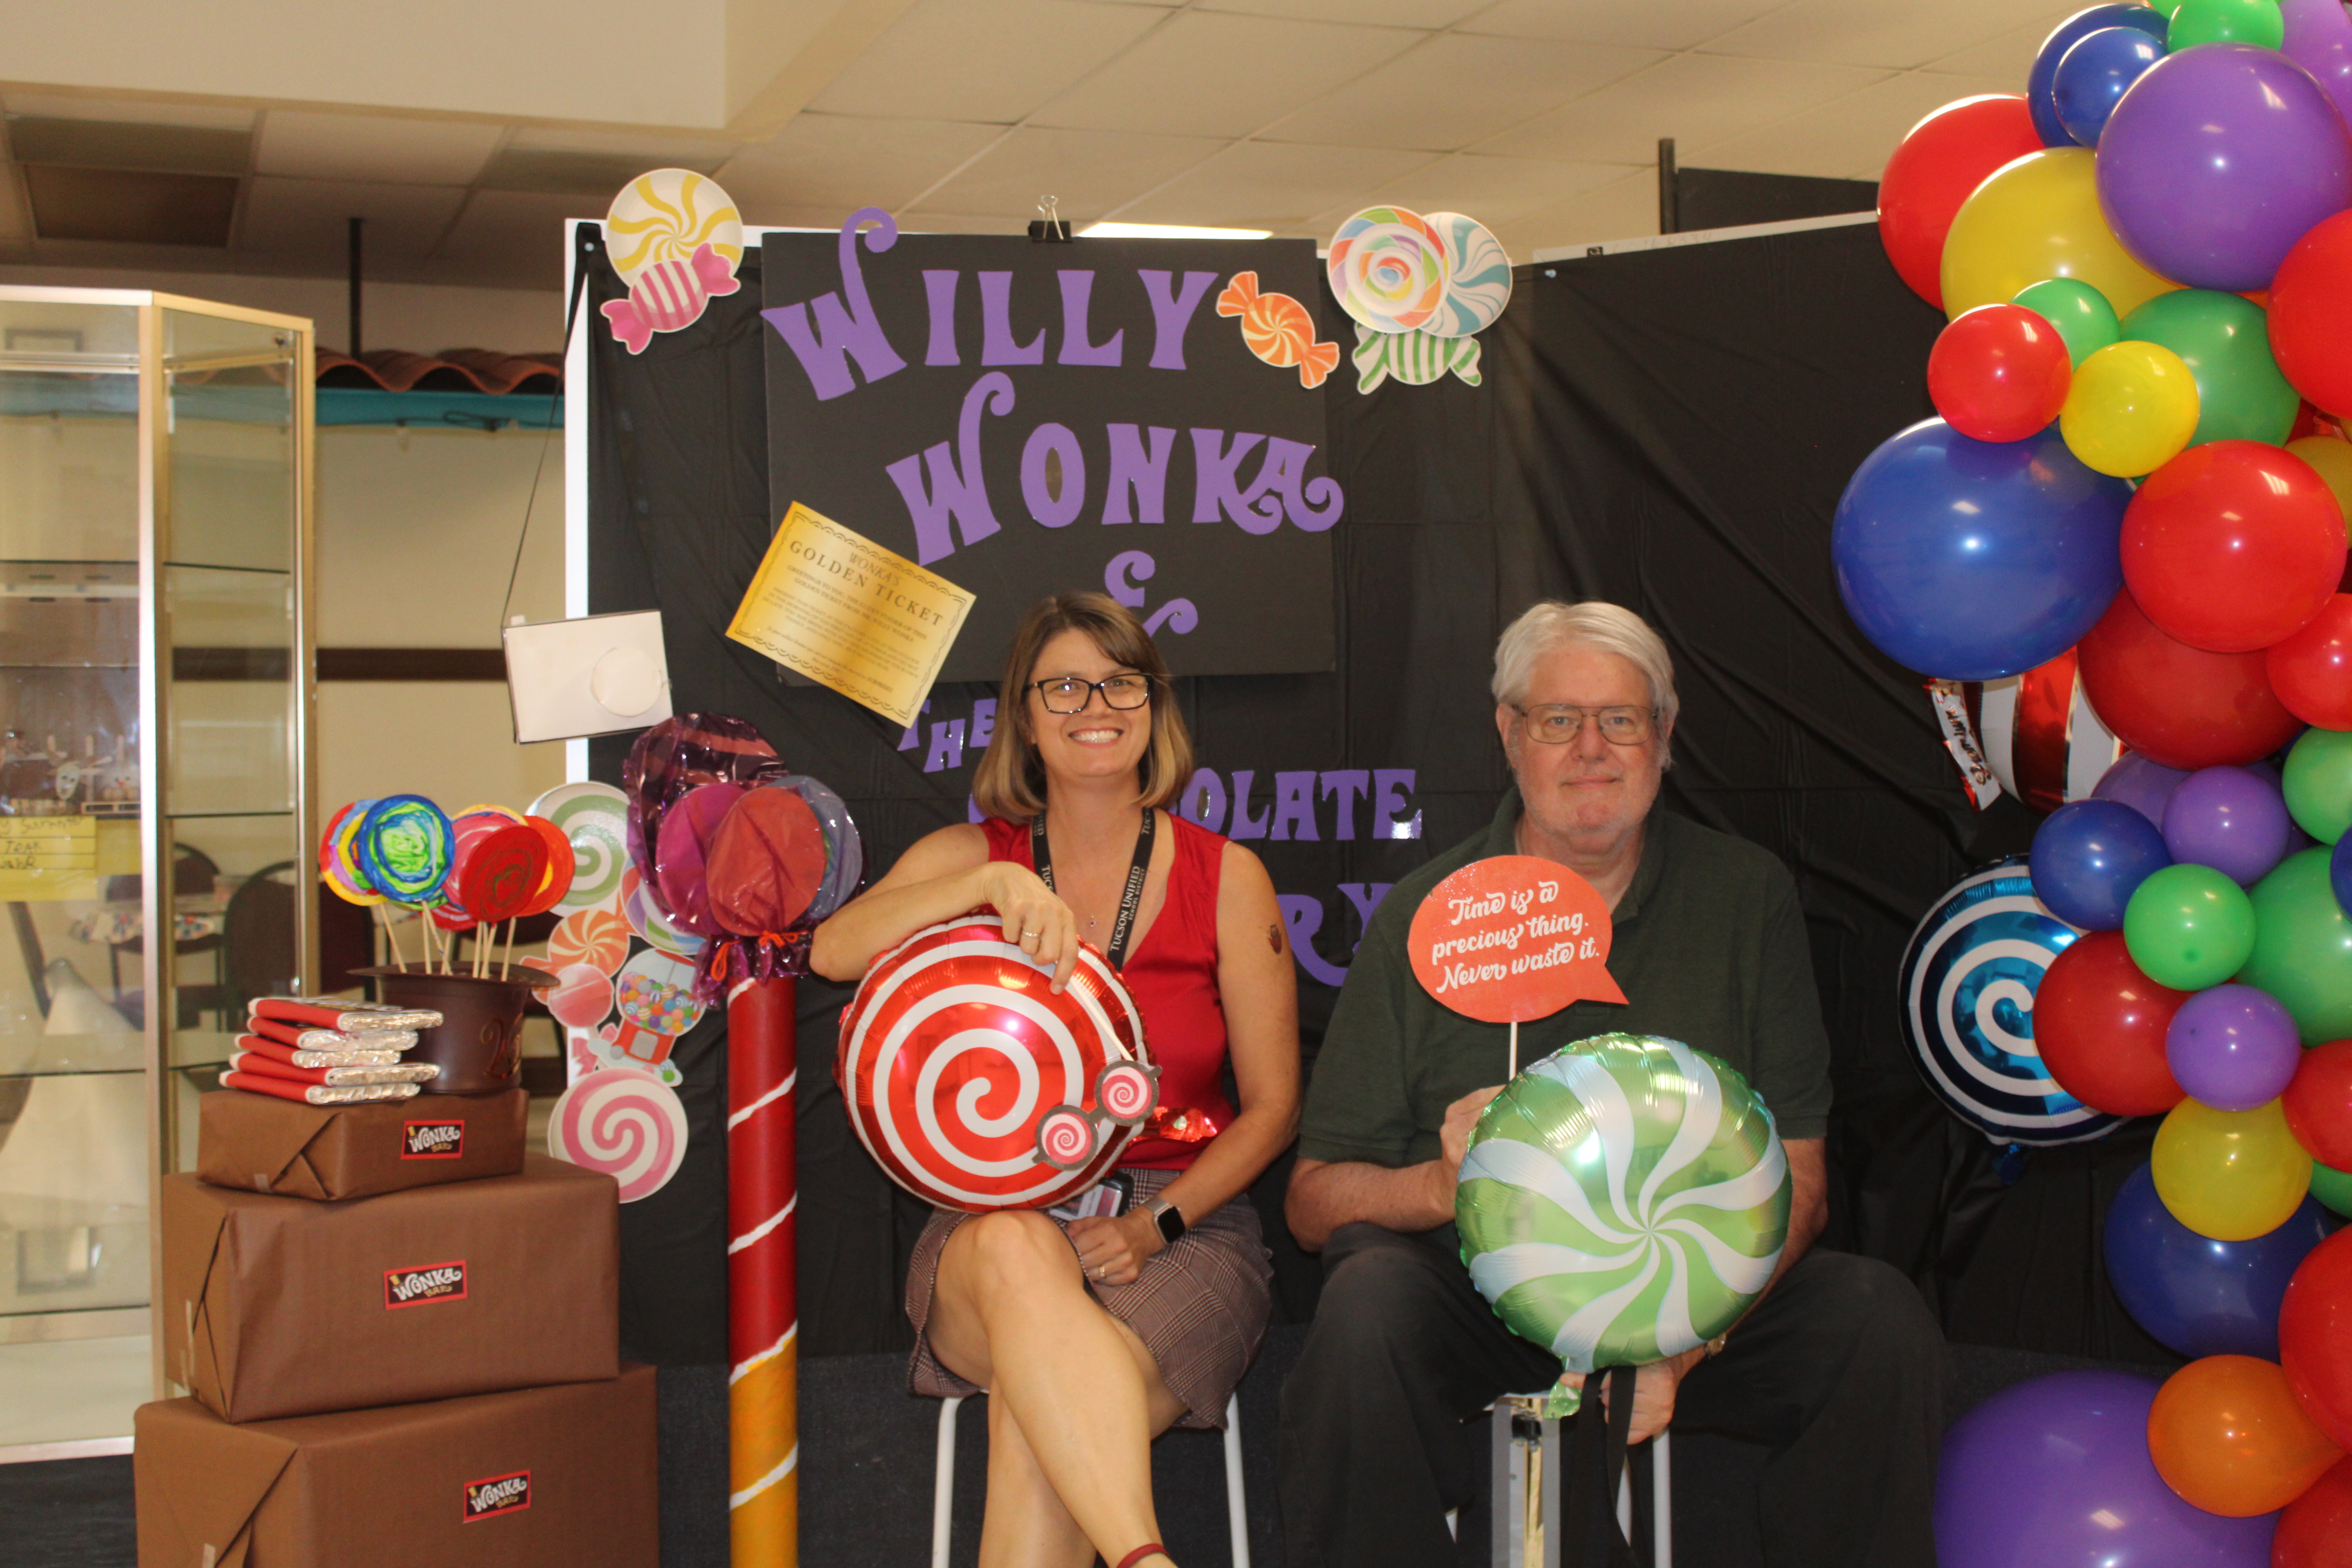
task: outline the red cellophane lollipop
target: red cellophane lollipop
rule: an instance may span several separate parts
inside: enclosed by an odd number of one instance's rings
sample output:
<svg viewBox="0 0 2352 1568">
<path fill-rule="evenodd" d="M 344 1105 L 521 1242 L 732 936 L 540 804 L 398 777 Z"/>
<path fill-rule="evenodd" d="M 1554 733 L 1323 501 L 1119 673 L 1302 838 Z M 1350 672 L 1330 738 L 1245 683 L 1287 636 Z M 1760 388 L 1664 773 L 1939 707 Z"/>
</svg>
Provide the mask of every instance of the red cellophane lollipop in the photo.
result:
<svg viewBox="0 0 2352 1568">
<path fill-rule="evenodd" d="M 822 826 L 805 800 L 790 789 L 764 787 L 745 791 L 719 826 L 707 849 L 706 895 L 710 920 L 731 939 L 713 942 L 706 962 L 716 984 L 734 976 L 763 980 L 804 972 L 808 933 L 797 928 L 822 888 L 828 860 Z"/>
</svg>

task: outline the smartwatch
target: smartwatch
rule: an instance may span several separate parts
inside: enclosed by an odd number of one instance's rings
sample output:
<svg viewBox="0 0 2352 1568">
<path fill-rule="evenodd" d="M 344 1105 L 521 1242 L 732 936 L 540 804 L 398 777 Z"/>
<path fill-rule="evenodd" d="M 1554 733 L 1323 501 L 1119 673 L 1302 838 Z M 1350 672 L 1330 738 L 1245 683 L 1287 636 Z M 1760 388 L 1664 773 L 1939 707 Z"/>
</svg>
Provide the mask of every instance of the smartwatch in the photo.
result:
<svg viewBox="0 0 2352 1568">
<path fill-rule="evenodd" d="M 1173 1203 L 1164 1198 L 1155 1197 L 1147 1202 L 1146 1208 L 1152 1214 L 1164 1244 L 1172 1246 L 1185 1235 L 1188 1227 L 1183 1215 Z"/>
</svg>

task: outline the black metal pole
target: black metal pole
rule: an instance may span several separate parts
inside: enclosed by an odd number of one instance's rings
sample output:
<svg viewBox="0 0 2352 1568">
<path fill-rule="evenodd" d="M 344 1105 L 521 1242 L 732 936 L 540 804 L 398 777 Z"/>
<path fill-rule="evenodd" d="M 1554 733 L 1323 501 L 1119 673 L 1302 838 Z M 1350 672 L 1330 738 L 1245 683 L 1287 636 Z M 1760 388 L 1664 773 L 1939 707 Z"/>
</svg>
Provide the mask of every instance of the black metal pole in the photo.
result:
<svg viewBox="0 0 2352 1568">
<path fill-rule="evenodd" d="M 1680 232 L 1677 167 L 1675 138 L 1661 138 L 1658 143 L 1657 171 L 1659 215 L 1659 230 L 1662 235 Z"/>
<path fill-rule="evenodd" d="M 349 353 L 355 359 L 362 353 L 362 244 L 363 217 L 353 216 L 348 219 L 348 276 Z"/>
</svg>

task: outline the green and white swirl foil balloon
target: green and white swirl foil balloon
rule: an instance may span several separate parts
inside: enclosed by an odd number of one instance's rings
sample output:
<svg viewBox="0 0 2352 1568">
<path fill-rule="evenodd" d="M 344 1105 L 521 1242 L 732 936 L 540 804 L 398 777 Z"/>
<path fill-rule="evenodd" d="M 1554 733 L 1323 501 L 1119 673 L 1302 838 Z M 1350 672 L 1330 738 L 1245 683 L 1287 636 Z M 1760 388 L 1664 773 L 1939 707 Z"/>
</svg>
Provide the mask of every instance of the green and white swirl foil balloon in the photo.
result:
<svg viewBox="0 0 2352 1568">
<path fill-rule="evenodd" d="M 1576 1043 L 1525 1069 L 1483 1112 L 1460 1170 L 1455 1205 L 1463 1258 L 1475 1285 L 1513 1331 L 1556 1352 L 1570 1372 L 1647 1363 L 1698 1347 L 1729 1328 L 1770 1280 L 1785 1242 L 1792 1194 L 1787 1159 L 1768 1110 L 1737 1070 L 1678 1041 L 1613 1033 Z"/>
</svg>

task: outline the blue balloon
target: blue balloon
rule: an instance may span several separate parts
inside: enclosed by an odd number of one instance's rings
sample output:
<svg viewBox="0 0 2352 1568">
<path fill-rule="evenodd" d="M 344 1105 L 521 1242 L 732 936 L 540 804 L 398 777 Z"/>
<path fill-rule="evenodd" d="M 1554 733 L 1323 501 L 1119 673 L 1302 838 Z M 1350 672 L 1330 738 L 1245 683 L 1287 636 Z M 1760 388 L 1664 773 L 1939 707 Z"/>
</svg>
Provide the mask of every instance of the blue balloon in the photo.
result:
<svg viewBox="0 0 2352 1568">
<path fill-rule="evenodd" d="M 2111 1204 L 2105 1225 L 2104 1252 L 2109 1281 L 2130 1316 L 2149 1335 L 2184 1357 L 2242 1354 L 2276 1362 L 2279 1358 L 2278 1319 L 2284 1292 L 2296 1268 L 2329 1232 L 2327 1217 L 2318 1203 L 2307 1196 L 2284 1224 L 2264 1236 L 2240 1242 L 2217 1241 L 2193 1232 L 2172 1216 L 2157 1194 L 2150 1164 L 2143 1163 L 2125 1183 Z"/>
<path fill-rule="evenodd" d="M 1989 680 L 2023 673 L 2066 651 L 2102 617 L 2122 584 L 2119 528 L 2133 490 L 2126 481 L 2096 474 L 2074 457 L 2055 426 L 2017 443 L 1983 443 L 1961 435 L 1939 418 L 1904 429 L 1869 456 L 1850 481 L 1835 512 L 1832 545 L 1840 594 L 1864 635 L 1889 657 L 1923 675 L 1959 680 Z"/>
<path fill-rule="evenodd" d="M 2329 867 L 2330 885 L 2338 905 L 2352 916 L 2352 833 L 2347 833 L 2338 839 L 2330 858 Z"/>
<path fill-rule="evenodd" d="M 2172 863 L 2162 836 L 2139 811 L 2116 801 L 2090 798 L 2063 804 L 2042 824 L 2033 839 L 2029 858 L 2035 895 L 2059 919 L 2086 931 L 2121 930 L 2129 896 L 2148 875 Z"/>
<path fill-rule="evenodd" d="M 2137 5 L 2102 4 L 2078 13 L 2060 24 L 2042 43 L 2029 74 L 2026 97 L 2032 120 L 2045 146 L 2064 147 L 2077 144 L 2060 117 L 2053 91 L 2055 76 L 2068 50 L 2090 33 L 2118 26 L 2131 27 L 2150 35 L 2161 47 L 2168 30 L 2167 14 Z"/>
<path fill-rule="evenodd" d="M 2095 147 L 2111 112 L 2126 89 L 2165 55 L 2165 48 L 2160 39 L 2136 26 L 2112 26 L 2086 34 L 2068 49 L 2053 74 L 2053 100 L 2060 121 L 2070 136 L 2084 146 Z"/>
</svg>

